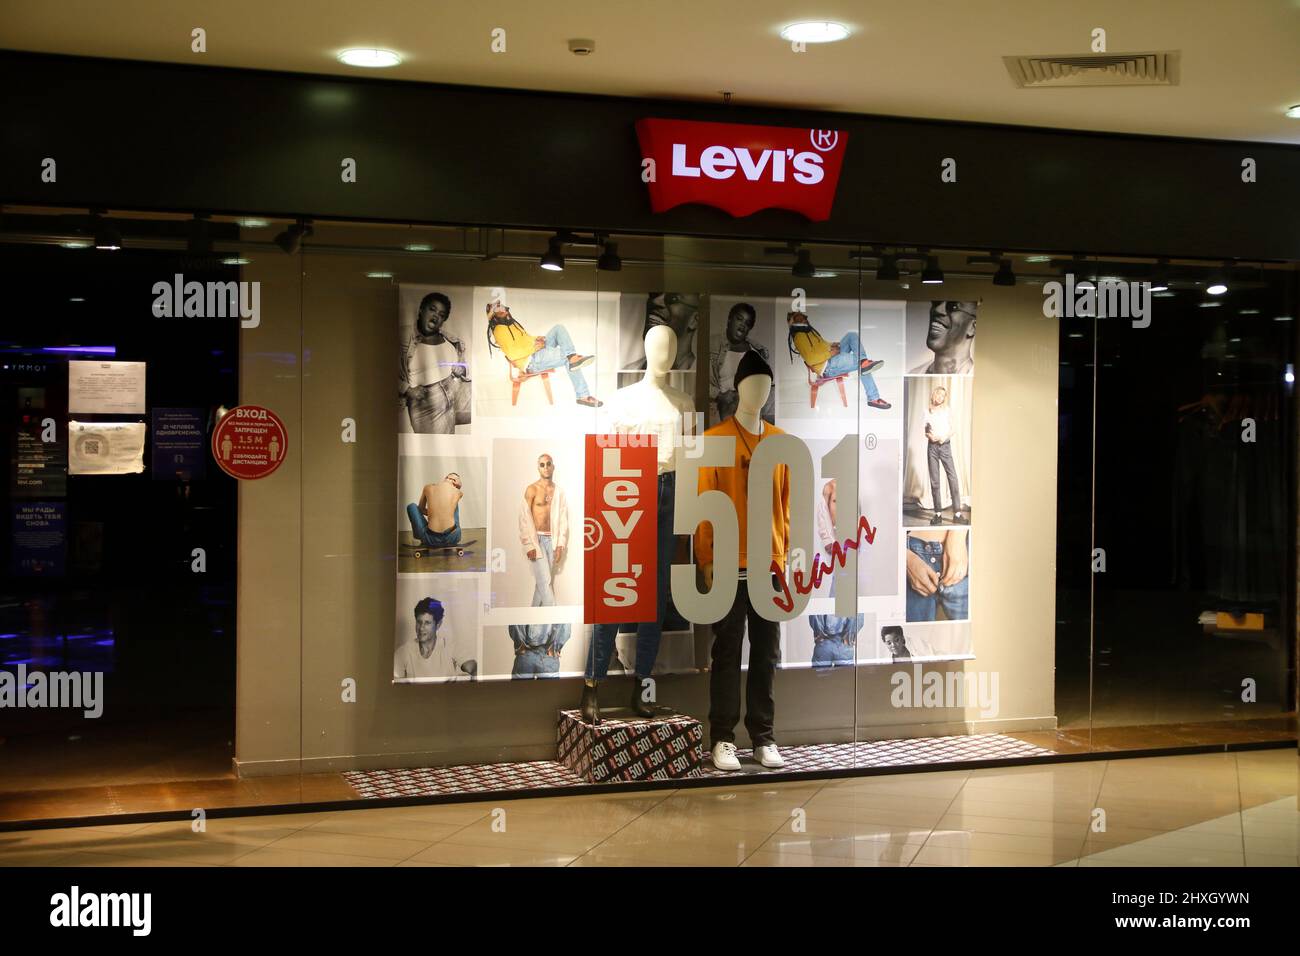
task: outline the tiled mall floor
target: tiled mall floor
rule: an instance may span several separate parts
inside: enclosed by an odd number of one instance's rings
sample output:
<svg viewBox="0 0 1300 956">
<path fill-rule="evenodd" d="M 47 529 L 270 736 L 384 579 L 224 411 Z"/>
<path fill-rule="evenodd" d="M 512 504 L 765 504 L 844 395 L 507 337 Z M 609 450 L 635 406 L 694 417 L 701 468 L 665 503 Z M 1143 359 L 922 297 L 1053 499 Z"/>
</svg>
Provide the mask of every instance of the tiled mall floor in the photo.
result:
<svg viewBox="0 0 1300 956">
<path fill-rule="evenodd" d="M 195 834 L 188 821 L 0 833 L 0 865 L 111 866 L 171 865 L 356 866 L 518 865 L 903 866 L 1298 866 L 1300 815 L 1296 798 L 1300 770 L 1295 749 L 898 775 L 698 789 L 215 819 Z"/>
</svg>

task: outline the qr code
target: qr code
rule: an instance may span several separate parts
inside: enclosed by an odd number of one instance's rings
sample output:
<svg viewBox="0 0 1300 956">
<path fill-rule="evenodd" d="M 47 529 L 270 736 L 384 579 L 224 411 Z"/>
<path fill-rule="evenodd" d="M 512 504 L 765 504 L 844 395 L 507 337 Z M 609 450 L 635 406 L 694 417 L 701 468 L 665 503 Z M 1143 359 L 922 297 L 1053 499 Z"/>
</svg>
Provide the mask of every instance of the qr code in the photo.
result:
<svg viewBox="0 0 1300 956">
<path fill-rule="evenodd" d="M 83 448 L 86 455 L 93 456 L 101 454 L 100 440 L 95 439 L 89 439 L 84 442 Z"/>
</svg>

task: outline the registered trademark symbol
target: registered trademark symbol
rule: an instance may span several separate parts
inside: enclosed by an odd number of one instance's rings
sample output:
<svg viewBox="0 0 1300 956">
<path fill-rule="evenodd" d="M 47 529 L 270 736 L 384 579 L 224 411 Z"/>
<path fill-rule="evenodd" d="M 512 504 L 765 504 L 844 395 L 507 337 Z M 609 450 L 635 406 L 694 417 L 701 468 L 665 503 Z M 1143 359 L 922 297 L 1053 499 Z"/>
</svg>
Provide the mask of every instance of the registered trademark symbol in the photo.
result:
<svg viewBox="0 0 1300 956">
<path fill-rule="evenodd" d="M 584 519 L 584 532 L 585 550 L 593 550 L 599 546 L 603 537 L 603 531 L 601 525 L 596 519 L 588 517 Z"/>
<path fill-rule="evenodd" d="M 820 152 L 825 152 L 834 149 L 838 142 L 839 134 L 837 130 L 810 130 L 810 140 L 813 147 Z"/>
<path fill-rule="evenodd" d="M 874 450 L 877 446 L 877 436 L 873 433 L 868 433 L 865 437 L 864 441 L 865 447 L 869 450 Z"/>
</svg>

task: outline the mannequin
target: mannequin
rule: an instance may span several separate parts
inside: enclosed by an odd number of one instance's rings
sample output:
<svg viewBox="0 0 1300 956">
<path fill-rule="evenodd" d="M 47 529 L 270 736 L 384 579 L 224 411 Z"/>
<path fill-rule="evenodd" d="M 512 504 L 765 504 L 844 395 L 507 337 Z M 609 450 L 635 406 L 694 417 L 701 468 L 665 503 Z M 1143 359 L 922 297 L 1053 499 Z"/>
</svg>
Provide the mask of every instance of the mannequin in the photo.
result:
<svg viewBox="0 0 1300 956">
<path fill-rule="evenodd" d="M 669 569 L 672 555 L 675 488 L 674 451 L 694 419 L 694 405 L 689 395 L 667 384 L 668 374 L 677 353 L 677 337 L 670 325 L 652 326 L 645 335 L 646 373 L 640 381 L 617 391 L 609 407 L 609 429 L 616 434 L 656 435 L 657 439 L 657 495 L 658 515 L 656 620 L 637 624 L 635 677 L 629 705 L 637 717 L 648 718 L 657 714 L 653 704 L 645 700 L 645 679 L 650 676 L 658 653 L 669 595 Z M 618 624 L 596 624 L 580 704 L 582 719 L 591 725 L 599 722 L 598 683 L 606 677 L 618 630 Z"/>
<path fill-rule="evenodd" d="M 777 768 L 785 764 L 775 744 L 773 686 L 776 663 L 779 657 L 779 626 L 757 614 L 751 602 L 746 574 L 767 575 L 768 568 L 746 568 L 748 534 L 771 535 L 771 559 L 784 567 L 790 539 L 790 482 L 788 469 L 782 465 L 774 470 L 772 492 L 772 522 L 770 528 L 747 528 L 749 463 L 758 442 L 784 431 L 761 420 L 761 411 L 771 392 L 773 378 L 770 366 L 754 351 L 743 356 L 734 378 L 738 401 L 735 415 L 705 432 L 705 436 L 723 436 L 735 438 L 734 467 L 700 469 L 699 491 L 722 490 L 735 504 L 740 534 L 739 550 L 740 581 L 732 608 L 714 625 L 710 685 L 710 732 L 713 764 L 721 771 L 740 770 L 735 744 L 735 727 L 740 718 L 741 649 L 747 628 L 750 642 L 750 656 L 746 690 L 745 725 L 754 746 L 754 755 L 764 767 Z M 713 587 L 713 538 L 711 525 L 702 524 L 695 537 L 696 554 L 707 588 Z"/>
</svg>

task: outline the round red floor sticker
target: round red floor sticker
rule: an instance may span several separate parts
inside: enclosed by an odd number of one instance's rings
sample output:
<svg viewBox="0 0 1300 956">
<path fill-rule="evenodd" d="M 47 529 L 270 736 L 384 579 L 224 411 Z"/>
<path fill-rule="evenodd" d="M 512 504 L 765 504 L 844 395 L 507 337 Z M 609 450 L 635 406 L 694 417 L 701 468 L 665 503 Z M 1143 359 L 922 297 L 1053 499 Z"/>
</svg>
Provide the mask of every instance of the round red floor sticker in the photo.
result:
<svg viewBox="0 0 1300 956">
<path fill-rule="evenodd" d="M 222 469 L 233 477 L 246 480 L 263 478 L 274 472 L 282 462 L 287 450 L 287 432 L 282 421 L 271 410 L 255 405 L 241 405 L 230 410 L 219 422 L 212 435 L 211 447 L 214 458 Z"/>
</svg>

